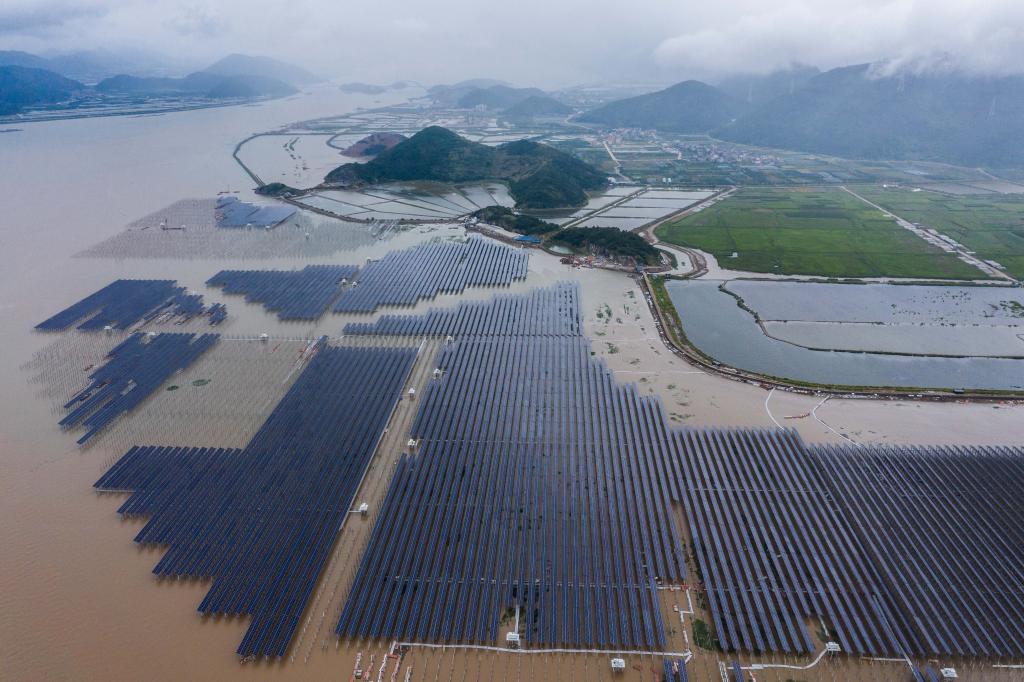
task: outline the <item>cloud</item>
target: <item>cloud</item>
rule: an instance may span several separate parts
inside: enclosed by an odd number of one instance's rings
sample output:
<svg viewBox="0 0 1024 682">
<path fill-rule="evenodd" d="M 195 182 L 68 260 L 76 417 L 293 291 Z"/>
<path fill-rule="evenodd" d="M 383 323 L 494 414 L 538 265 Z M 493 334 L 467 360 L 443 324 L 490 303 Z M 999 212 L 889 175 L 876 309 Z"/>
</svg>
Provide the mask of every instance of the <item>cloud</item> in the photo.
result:
<svg viewBox="0 0 1024 682">
<path fill-rule="evenodd" d="M 1024 1 L 1015 0 L 720 0 L 709 4 L 671 0 L 533 0 L 433 0 L 429 3 L 389 0 L 358 3 L 317 0 L 0 0 L 0 46 L 48 52 L 105 47 L 155 50 L 200 64 L 233 52 L 264 54 L 294 62 L 337 79 L 385 82 L 409 78 L 428 84 L 484 76 L 544 87 L 599 81 L 666 83 L 693 77 L 710 79 L 731 73 L 767 72 L 799 62 L 824 68 L 889 59 L 886 69 L 954 68 L 987 73 L 1024 72 Z"/>
<path fill-rule="evenodd" d="M 98 18 L 105 14 L 105 8 L 86 2 L 73 2 L 69 0 L 33 1 L 5 0 L 0 6 L 0 35 L 11 36 L 36 36 L 45 34 L 68 23 L 85 18 Z"/>
<path fill-rule="evenodd" d="M 214 8 L 197 5 L 190 5 L 179 8 L 177 14 L 169 18 L 164 22 L 166 27 L 181 36 L 195 36 L 205 38 L 217 37 L 224 34 L 228 27 L 228 23 L 222 15 Z"/>
<path fill-rule="evenodd" d="M 827 68 L 855 63 L 886 61 L 888 70 L 911 69 L 919 71 L 937 68 L 984 73 L 1024 72 L 1024 4 L 1017 0 L 985 0 L 971 3 L 954 0 L 863 0 L 856 2 L 828 0 L 786 0 L 774 3 L 742 1 L 728 3 L 718 12 L 659 44 L 653 52 L 660 63 L 709 73 L 768 72 L 798 61 Z"/>
</svg>

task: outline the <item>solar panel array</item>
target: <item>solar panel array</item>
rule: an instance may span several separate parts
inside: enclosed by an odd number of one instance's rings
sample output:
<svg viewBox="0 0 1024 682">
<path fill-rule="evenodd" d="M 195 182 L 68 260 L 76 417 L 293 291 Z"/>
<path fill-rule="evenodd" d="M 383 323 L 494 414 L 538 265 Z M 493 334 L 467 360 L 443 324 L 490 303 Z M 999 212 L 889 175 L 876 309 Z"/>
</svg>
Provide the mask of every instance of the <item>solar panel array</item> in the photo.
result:
<svg viewBox="0 0 1024 682">
<path fill-rule="evenodd" d="M 572 645 L 657 648 L 665 644 L 656 580 L 679 581 L 684 574 L 684 560 L 671 513 L 666 479 L 658 474 L 669 436 L 656 399 L 639 397 L 634 385 L 618 385 L 602 362 L 591 357 L 589 343 L 578 335 L 577 287 L 565 284 L 542 295 L 494 300 L 487 311 L 468 304 L 451 321 L 480 320 L 440 354 L 441 376 L 428 387 L 411 432 L 420 442 L 418 453 L 401 459 L 336 630 L 342 635 L 421 640 L 495 642 L 502 612 L 520 606 L 523 642 Z M 472 333 L 489 328 L 499 311 L 540 309 L 556 301 L 572 305 L 537 313 L 535 326 L 497 336 Z M 566 335 L 566 320 L 577 334 Z M 455 325 L 437 331 L 451 334 Z"/>
<path fill-rule="evenodd" d="M 206 313 L 201 295 L 187 294 L 185 287 L 178 287 L 174 280 L 122 280 L 117 280 L 37 325 L 36 329 L 51 331 L 63 330 L 80 321 L 78 329 L 87 331 L 100 330 L 107 326 L 123 330 L 140 321 L 150 321 L 162 315 L 186 319 Z"/>
<path fill-rule="evenodd" d="M 582 333 L 578 287 L 569 283 L 560 283 L 554 287 L 532 290 L 525 294 L 498 296 L 486 301 L 461 302 L 453 308 L 432 308 L 423 316 L 397 315 L 382 315 L 375 323 L 348 323 L 343 330 L 344 334 L 357 335 L 437 336 L 442 335 L 464 336 L 532 336 L 537 335 L 578 336 Z"/>
<path fill-rule="evenodd" d="M 667 658 L 663 660 L 664 668 L 664 675 L 662 679 L 666 682 L 688 682 L 688 677 L 685 665 L 685 660 L 681 658 L 675 659 Z"/>
<path fill-rule="evenodd" d="M 153 571 L 160 576 L 213 577 L 213 584 L 198 609 L 203 613 L 251 615 L 251 623 L 237 651 L 241 655 L 283 656 L 353 500 L 358 485 L 395 404 L 417 353 L 416 348 L 322 347 L 244 450 L 146 447 L 134 447 L 95 484 L 101 490 L 134 490 L 121 512 L 152 515 L 135 541 L 169 547 Z"/>
<path fill-rule="evenodd" d="M 895 630 L 906 638 L 911 652 L 1010 657 L 1024 657 L 1024 495 L 1024 448 L 879 446 L 865 447 L 818 446 L 811 448 L 815 464 L 826 481 L 842 517 L 850 521 L 876 572 L 884 600 L 892 604 Z"/>
<path fill-rule="evenodd" d="M 412 306 L 422 299 L 434 297 L 440 293 L 459 293 L 469 286 L 489 286 L 506 285 L 527 276 L 528 253 L 473 235 L 465 243 L 451 242 L 429 242 L 405 250 L 391 252 L 381 259 L 368 264 L 361 271 L 354 286 L 344 291 L 334 306 L 335 312 L 358 313 L 369 313 L 384 305 Z"/>
<path fill-rule="evenodd" d="M 174 373 L 187 367 L 218 341 L 218 334 L 205 334 L 198 336 L 192 334 L 164 333 L 150 337 L 136 332 L 108 353 L 108 361 L 90 374 L 90 384 L 63 406 L 70 411 L 60 422 L 62 427 L 86 426 L 87 432 L 77 441 L 80 445 L 87 442 L 120 415 L 133 409 L 155 391 Z"/>
<path fill-rule="evenodd" d="M 673 461 L 719 641 L 729 650 L 809 652 L 814 648 L 805 619 L 821 616 L 845 652 L 862 654 L 1021 656 L 1024 652 L 1024 502 L 1018 492 L 1024 480 L 1024 449 L 805 446 L 795 432 L 734 430 L 683 430 L 674 436 L 679 454 Z"/>
<path fill-rule="evenodd" d="M 282 206 L 278 205 L 260 206 L 241 201 L 234 197 L 220 197 L 217 201 L 215 211 L 215 218 L 216 226 L 221 228 L 268 227 L 273 227 L 295 214 L 297 210 L 294 206 Z"/>
<path fill-rule="evenodd" d="M 262 303 L 269 311 L 276 311 L 281 320 L 316 320 L 325 312 L 341 291 L 341 281 L 353 278 L 358 271 L 358 266 L 340 265 L 309 265 L 301 270 L 288 271 L 268 270 L 225 270 L 219 272 L 207 281 L 207 286 L 222 287 L 227 294 L 245 294 L 247 301 Z"/>
</svg>

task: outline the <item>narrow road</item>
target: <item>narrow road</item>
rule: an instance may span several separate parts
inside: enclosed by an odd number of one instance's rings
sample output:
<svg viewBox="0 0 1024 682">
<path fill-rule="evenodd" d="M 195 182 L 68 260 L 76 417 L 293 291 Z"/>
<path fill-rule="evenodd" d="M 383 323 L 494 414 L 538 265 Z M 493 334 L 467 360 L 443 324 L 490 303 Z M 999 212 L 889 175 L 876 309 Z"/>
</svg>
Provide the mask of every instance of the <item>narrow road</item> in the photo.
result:
<svg viewBox="0 0 1024 682">
<path fill-rule="evenodd" d="M 866 204 L 880 211 L 885 215 L 891 217 L 901 226 L 927 242 L 945 251 L 955 254 L 962 260 L 974 266 L 990 277 L 1009 281 L 1016 284 L 1017 280 L 1006 273 L 990 265 L 982 259 L 969 252 L 966 247 L 956 242 L 951 243 L 936 237 L 923 228 L 916 226 L 911 222 L 897 215 L 893 212 L 869 200 L 843 185 L 842 189 Z"/>
</svg>

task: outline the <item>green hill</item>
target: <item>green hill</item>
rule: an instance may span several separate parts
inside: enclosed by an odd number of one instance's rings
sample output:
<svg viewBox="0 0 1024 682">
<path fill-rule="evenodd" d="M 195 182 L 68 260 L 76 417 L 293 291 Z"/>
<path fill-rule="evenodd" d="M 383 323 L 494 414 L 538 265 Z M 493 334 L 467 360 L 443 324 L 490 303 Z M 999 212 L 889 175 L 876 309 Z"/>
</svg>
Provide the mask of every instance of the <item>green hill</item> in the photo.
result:
<svg viewBox="0 0 1024 682">
<path fill-rule="evenodd" d="M 577 227 L 561 230 L 549 239 L 547 243 L 565 246 L 574 251 L 619 259 L 631 260 L 639 264 L 655 265 L 659 262 L 660 256 L 659 251 L 637 234 L 611 227 Z"/>
<path fill-rule="evenodd" d="M 452 183 L 492 180 L 507 182 L 512 196 L 520 208 L 556 208 L 578 206 L 587 202 L 586 191 L 602 189 L 607 179 L 601 172 L 571 155 L 546 145 L 527 140 L 516 141 L 493 147 L 470 141 L 445 128 L 432 126 L 420 131 L 408 139 L 385 151 L 369 162 L 345 164 L 331 171 L 324 180 L 330 184 L 348 185 L 397 181 L 432 181 Z"/>
<path fill-rule="evenodd" d="M 594 123 L 616 128 L 647 128 L 680 133 L 703 133 L 726 124 L 741 112 L 745 106 L 740 101 L 711 86 L 699 81 L 691 80 L 679 83 L 661 91 L 615 101 L 586 113 L 578 119 L 583 122 Z"/>
<path fill-rule="evenodd" d="M 942 161 L 965 165 L 1008 167 L 1024 165 L 1024 148 L 1016 142 L 1024 138 L 1024 76 L 980 77 L 951 73 L 878 75 L 869 64 L 834 69 L 810 80 L 804 87 L 771 100 L 714 132 L 716 137 L 737 142 L 865 159 L 912 159 Z"/>
<path fill-rule="evenodd" d="M 512 120 L 529 120 L 536 117 L 553 116 L 564 116 L 572 113 L 572 108 L 546 95 L 533 95 L 514 104 L 503 111 L 503 117 Z"/>
<path fill-rule="evenodd" d="M 482 208 L 471 215 L 486 224 L 494 225 L 515 232 L 526 235 L 541 235 L 556 231 L 560 228 L 557 224 L 551 223 L 532 216 L 519 214 L 507 207 L 495 205 Z"/>
<path fill-rule="evenodd" d="M 46 70 L 12 65 L 0 67 L 0 115 L 9 115 L 17 113 L 27 106 L 55 103 L 68 99 L 74 93 L 85 88 L 82 84 Z"/>
<path fill-rule="evenodd" d="M 495 110 L 501 110 L 515 105 L 531 97 L 546 97 L 544 92 L 536 88 L 517 88 L 504 85 L 495 85 L 485 88 L 473 88 L 460 97 L 456 105 L 462 108 L 472 108 L 480 106 Z"/>
</svg>

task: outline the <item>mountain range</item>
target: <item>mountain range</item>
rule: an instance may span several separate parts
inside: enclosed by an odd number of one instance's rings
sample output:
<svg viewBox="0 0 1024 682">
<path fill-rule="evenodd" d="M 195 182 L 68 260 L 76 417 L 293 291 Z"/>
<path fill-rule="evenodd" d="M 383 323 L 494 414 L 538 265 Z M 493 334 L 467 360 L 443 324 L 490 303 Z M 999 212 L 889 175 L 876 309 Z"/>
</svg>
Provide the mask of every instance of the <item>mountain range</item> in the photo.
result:
<svg viewBox="0 0 1024 682">
<path fill-rule="evenodd" d="M 687 81 L 653 93 L 612 102 L 582 115 L 579 120 L 611 127 L 641 127 L 680 133 L 705 133 L 724 140 L 754 145 L 865 159 L 911 159 L 996 167 L 1024 166 L 1024 147 L 1014 142 L 1024 138 L 1024 76 L 978 76 L 949 71 L 932 73 L 888 72 L 876 65 L 861 64 L 818 73 L 812 67 L 798 67 L 776 75 L 732 79 L 718 88 L 698 81 Z"/>
<path fill-rule="evenodd" d="M 125 94 L 161 97 L 187 96 L 214 99 L 244 99 L 286 96 L 297 92 L 296 86 L 316 81 L 317 77 L 301 68 L 266 57 L 255 57 L 233 54 L 204 69 L 180 78 L 163 76 L 118 74 L 104 78 L 93 86 L 68 78 L 53 70 L 65 63 L 24 52 L 0 51 L 0 115 L 16 114 L 26 107 L 64 102 L 77 95 L 99 96 Z"/>
</svg>

